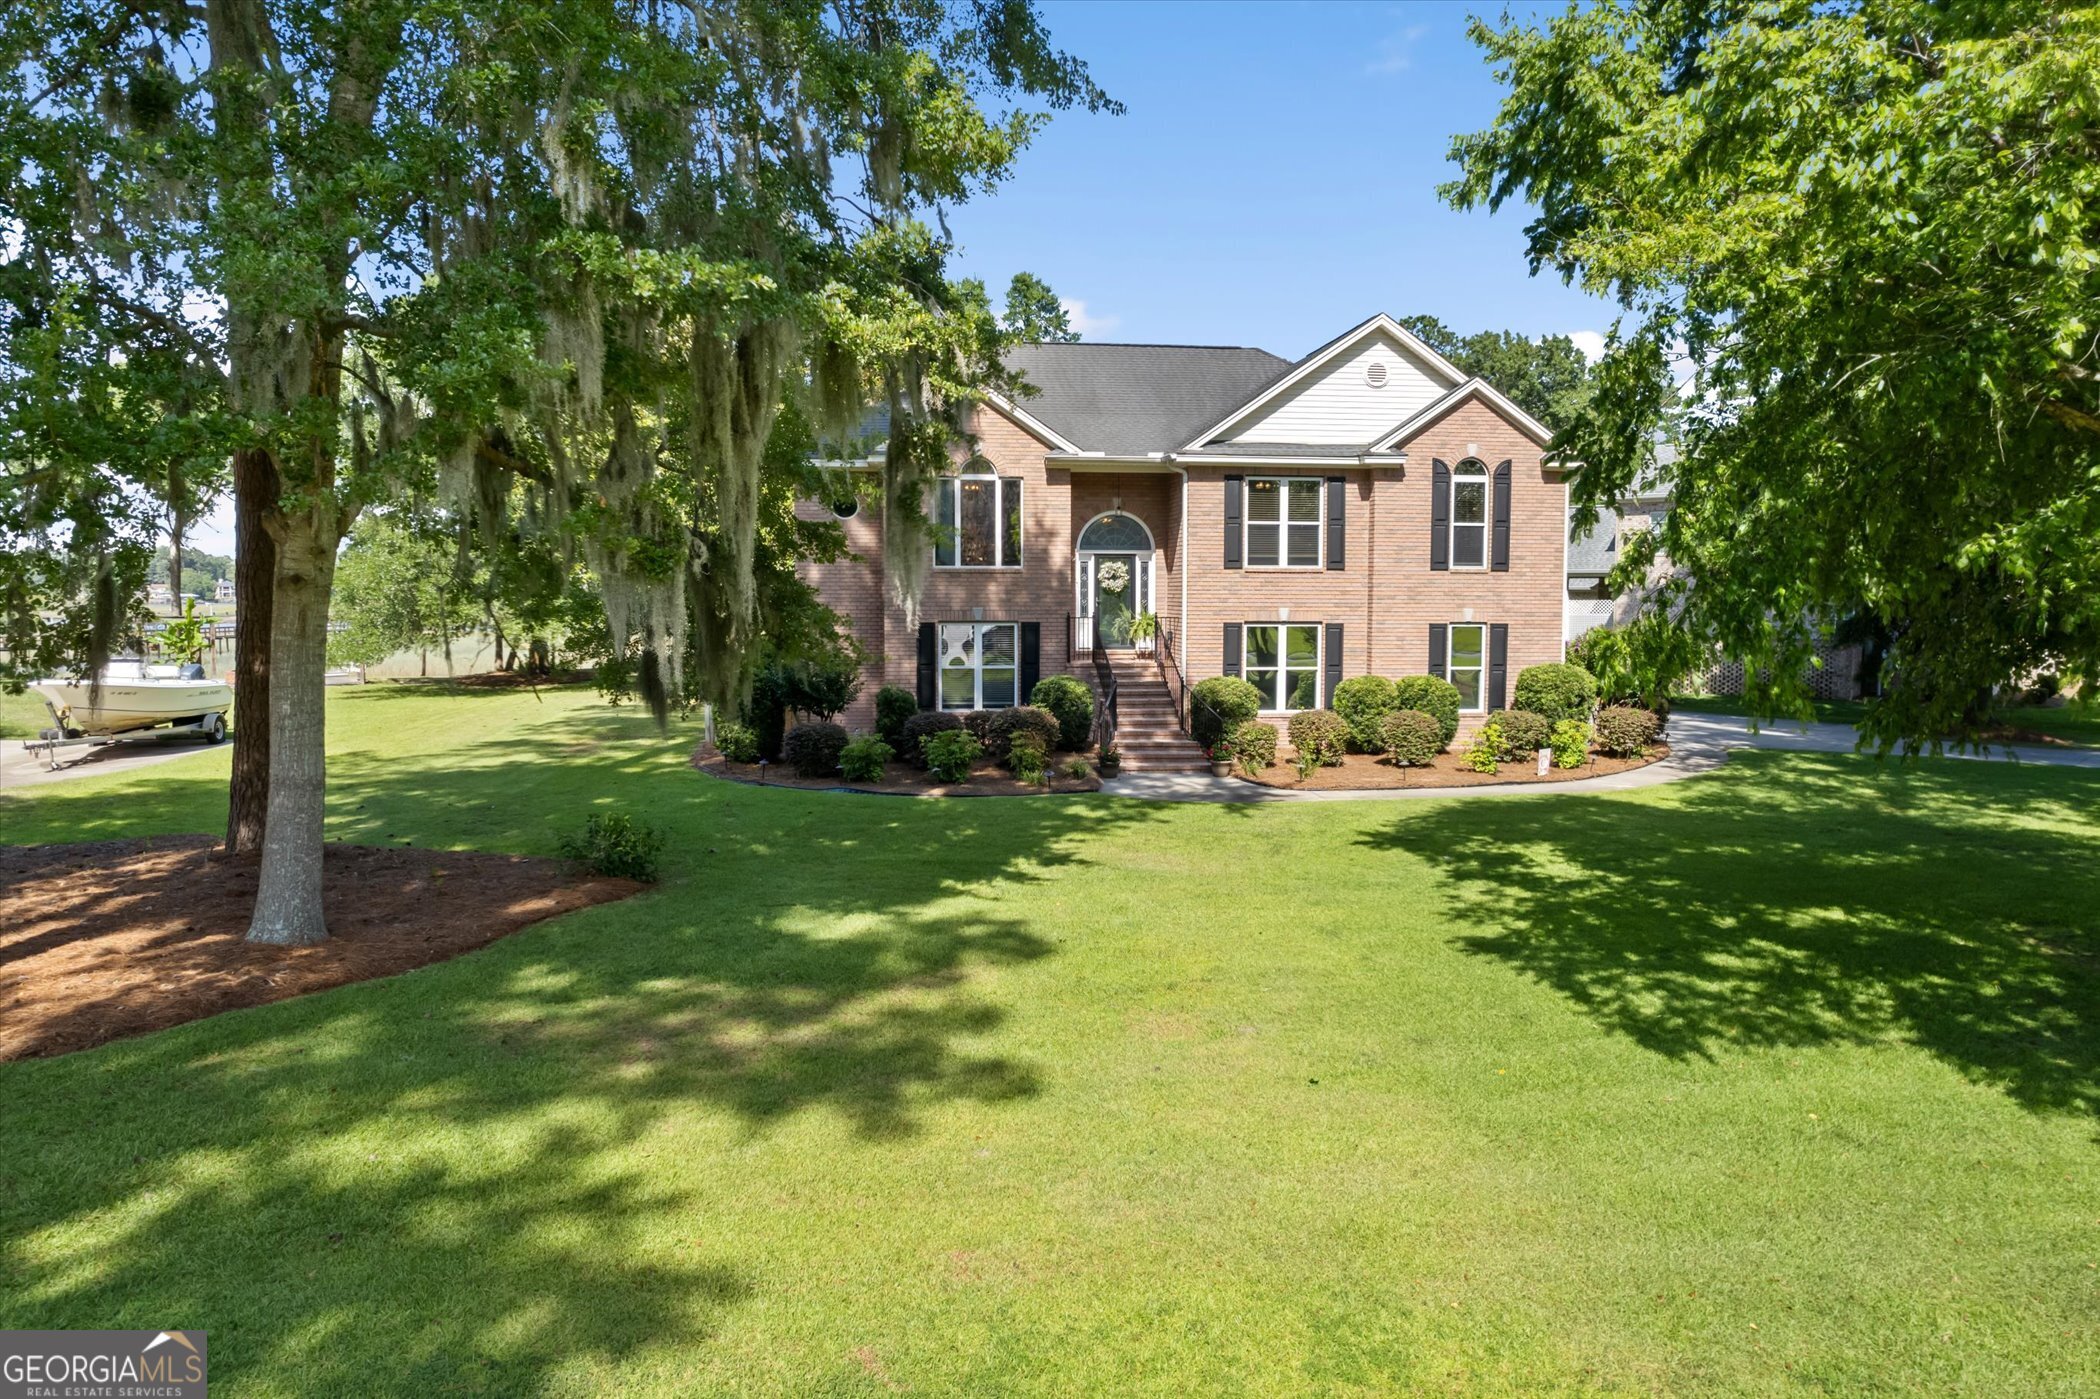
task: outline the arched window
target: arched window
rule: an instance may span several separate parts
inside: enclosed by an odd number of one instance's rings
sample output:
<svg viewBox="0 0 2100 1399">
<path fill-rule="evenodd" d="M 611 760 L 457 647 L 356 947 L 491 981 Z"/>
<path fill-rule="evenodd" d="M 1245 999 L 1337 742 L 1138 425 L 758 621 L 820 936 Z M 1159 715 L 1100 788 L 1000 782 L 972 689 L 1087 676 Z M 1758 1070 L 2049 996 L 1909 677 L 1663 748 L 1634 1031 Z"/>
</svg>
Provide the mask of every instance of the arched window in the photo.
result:
<svg viewBox="0 0 2100 1399">
<path fill-rule="evenodd" d="M 1478 460 L 1468 459 L 1458 464 L 1452 474 L 1451 535 L 1451 564 L 1453 568 L 1485 568 L 1487 563 L 1490 486 L 1487 468 Z"/>
<path fill-rule="evenodd" d="M 1104 515 L 1087 525 L 1081 535 L 1078 547 L 1083 550 L 1098 551 L 1137 551 L 1150 552 L 1154 546 L 1149 530 L 1140 520 L 1127 514 L 1113 513 Z"/>
</svg>

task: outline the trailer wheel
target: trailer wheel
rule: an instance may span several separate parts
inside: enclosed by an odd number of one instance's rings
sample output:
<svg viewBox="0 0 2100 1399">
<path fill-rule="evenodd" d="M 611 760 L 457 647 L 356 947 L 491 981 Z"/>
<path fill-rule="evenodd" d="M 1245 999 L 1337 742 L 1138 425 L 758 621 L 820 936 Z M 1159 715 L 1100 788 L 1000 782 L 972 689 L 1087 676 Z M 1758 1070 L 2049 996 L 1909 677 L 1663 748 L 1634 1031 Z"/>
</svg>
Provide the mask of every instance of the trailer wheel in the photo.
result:
<svg viewBox="0 0 2100 1399">
<path fill-rule="evenodd" d="M 226 738 L 226 728 L 223 714 L 214 713 L 206 717 L 203 729 L 205 741 L 209 744 L 218 744 Z"/>
</svg>

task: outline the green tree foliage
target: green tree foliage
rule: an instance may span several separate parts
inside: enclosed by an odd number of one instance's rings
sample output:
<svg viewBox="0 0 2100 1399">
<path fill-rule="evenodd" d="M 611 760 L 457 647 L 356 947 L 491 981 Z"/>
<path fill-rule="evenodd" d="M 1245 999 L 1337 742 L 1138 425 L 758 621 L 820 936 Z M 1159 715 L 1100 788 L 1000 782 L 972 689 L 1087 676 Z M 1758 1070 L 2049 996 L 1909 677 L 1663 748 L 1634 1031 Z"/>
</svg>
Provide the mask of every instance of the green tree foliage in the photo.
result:
<svg viewBox="0 0 2100 1399">
<path fill-rule="evenodd" d="M 1009 285 L 1001 325 L 1005 333 L 1015 341 L 1067 343 L 1077 341 L 1082 337 L 1071 325 L 1069 315 L 1060 298 L 1049 285 L 1026 271 L 1015 274 Z"/>
<path fill-rule="evenodd" d="M 1987 719 L 1992 688 L 2043 666 L 2090 679 L 2100 675 L 2100 355 L 2094 318 L 2100 287 L 2100 8 L 2038 0 L 1952 5 L 1905 0 L 1705 6 L 1609 0 L 1547 20 L 1472 29 L 1510 91 L 1493 127 L 1454 142 L 1463 176 L 1444 191 L 1461 208 L 1525 199 L 1540 210 L 1527 229 L 1531 261 L 1625 305 L 1588 411 L 1564 430 L 1558 448 L 1583 464 L 1575 495 L 1584 516 L 1655 474 L 1675 493 L 1668 520 L 1625 553 L 1619 582 L 1641 582 L 1659 550 L 1677 569 L 1653 601 L 1672 631 L 1771 672 L 1770 706 L 1799 708 L 1818 619 L 1867 614 L 1887 630 L 1892 684 L 1866 715 L 1864 734 L 1884 750 L 1968 737 Z M 1658 469 L 1653 444 L 1664 427 L 1682 443 L 1679 459 Z M 1668 364 L 1680 355 L 1694 368 L 1688 394 L 1673 393 Z"/>
<path fill-rule="evenodd" d="M 35 333 L 8 347 L 21 462 L 62 464 L 33 519 L 76 541 L 81 573 L 7 584 L 11 615 L 35 615 L 33 591 L 83 587 L 105 599 L 130 563 L 105 484 L 166 480 L 169 460 L 208 436 L 260 471 L 240 493 L 275 546 L 266 824 L 252 937 L 274 942 L 318 941 L 324 772 L 320 668 L 337 548 L 361 511 L 434 492 L 494 542 L 509 528 L 557 536 L 599 579 L 613 660 L 633 660 L 639 690 L 659 714 L 680 695 L 692 635 L 706 695 L 731 698 L 762 638 L 759 534 L 765 449 L 784 398 L 804 392 L 820 430 L 836 437 L 873 401 L 890 410 L 883 518 L 894 558 L 927 556 L 921 498 L 979 393 L 999 380 L 1000 332 L 981 284 L 952 278 L 936 212 L 998 183 L 1051 109 L 1110 105 L 1078 61 L 1054 48 L 1028 0 L 708 0 L 668 7 L 602 0 L 312 5 L 286 0 L 205 0 L 187 7 L 84 1 L 16 6 L 0 18 L 0 169 L 16 252 L 6 266 Z"/>
<path fill-rule="evenodd" d="M 185 545 L 181 551 L 185 592 L 202 592 L 208 596 L 216 581 L 233 578 L 235 561 L 231 556 L 212 554 Z M 148 583 L 164 583 L 170 580 L 170 559 L 168 550 L 157 550 L 148 566 L 147 579 Z"/>
<path fill-rule="evenodd" d="M 1462 336 L 1431 315 L 1399 317 L 1399 322 L 1467 375 L 1482 377 L 1547 426 L 1558 431 L 1579 418 L 1588 403 L 1593 388 L 1591 366 L 1583 353 L 1567 335 L 1546 335 L 1535 339 L 1510 331 L 1484 331 Z"/>
<path fill-rule="evenodd" d="M 452 640 L 474 629 L 483 619 L 483 610 L 471 579 L 459 576 L 457 542 L 432 521 L 419 526 L 391 513 L 371 513 L 356 525 L 337 565 L 331 622 L 345 624 L 344 631 L 331 633 L 326 653 L 332 665 L 375 664 L 398 652 L 412 650 L 448 652 Z"/>
</svg>

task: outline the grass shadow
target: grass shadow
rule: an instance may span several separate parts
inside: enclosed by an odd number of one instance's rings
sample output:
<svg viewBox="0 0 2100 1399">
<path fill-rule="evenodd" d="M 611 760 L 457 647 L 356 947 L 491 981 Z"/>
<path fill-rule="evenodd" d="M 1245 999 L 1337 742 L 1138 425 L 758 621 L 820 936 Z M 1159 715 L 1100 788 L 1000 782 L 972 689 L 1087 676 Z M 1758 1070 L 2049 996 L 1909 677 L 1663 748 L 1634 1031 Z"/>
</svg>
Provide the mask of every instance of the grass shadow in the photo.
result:
<svg viewBox="0 0 2100 1399">
<path fill-rule="evenodd" d="M 568 711 L 446 746 L 442 761 L 422 762 L 353 738 L 330 763 L 330 838 L 545 855 L 595 807 L 621 805 L 667 832 L 664 883 L 639 897 L 535 926 L 467 956 L 395 977 L 214 1018 L 64 1059 L 0 1066 L 12 1127 L 0 1150 L 0 1284 L 15 1326 L 112 1326 L 177 1315 L 213 1333 L 216 1378 L 290 1374 L 305 1392 L 461 1390 L 516 1394 L 575 1387 L 577 1371 L 706 1335 L 757 1286 L 727 1243 L 667 1249 L 641 1225 L 708 1211 L 687 1176 L 638 1164 L 653 1140 L 697 1120 L 757 1135 L 810 1112 L 834 1115 L 870 1151 L 910 1141 L 941 1103 L 1020 1103 L 1039 1091 L 1037 1068 L 991 1044 L 1007 1017 L 979 972 L 1048 957 L 1055 950 L 1017 905 L 1039 882 L 1084 866 L 1099 838 L 1156 816 L 1143 804 L 1045 798 L 998 802 L 884 802 L 711 783 L 685 766 L 686 738 L 665 739 L 645 716 Z M 224 804 L 183 778 L 22 810 L 76 838 L 209 823 Z M 143 806 L 129 796 L 166 787 L 179 789 Z"/>
<path fill-rule="evenodd" d="M 1422 819 L 1404 820 L 1363 838 L 1372 849 L 1404 850 L 1431 863 L 1452 885 L 1462 920 L 1488 929 L 1462 940 L 1467 951 L 1501 960 L 1561 993 L 1606 1027 L 1672 1059 L 1705 1058 L 1735 1048 L 1912 1042 L 2032 1110 L 2100 1113 L 2100 868 L 2091 860 L 2100 774 L 1999 766 L 1961 770 L 1884 767 L 1864 758 L 1742 753 L 1723 774 L 1669 789 L 1664 822 L 1652 803 L 1608 800 L 1452 804 L 1433 813 L 1435 838 L 1424 840 Z M 1754 780 L 1772 764 L 1784 765 L 1784 782 Z"/>
</svg>

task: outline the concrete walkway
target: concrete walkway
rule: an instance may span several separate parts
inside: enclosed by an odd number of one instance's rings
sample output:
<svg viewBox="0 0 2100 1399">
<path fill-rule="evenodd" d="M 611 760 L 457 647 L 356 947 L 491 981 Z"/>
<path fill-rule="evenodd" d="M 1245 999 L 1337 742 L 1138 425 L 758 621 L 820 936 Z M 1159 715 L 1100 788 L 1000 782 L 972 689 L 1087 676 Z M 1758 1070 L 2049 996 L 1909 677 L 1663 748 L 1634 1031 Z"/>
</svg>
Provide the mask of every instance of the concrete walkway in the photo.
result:
<svg viewBox="0 0 2100 1399">
<path fill-rule="evenodd" d="M 1632 790 L 1676 781 L 1720 768 L 1731 750 L 1746 748 L 1828 753 L 1854 753 L 1857 735 L 1851 725 L 1784 721 L 1753 732 L 1749 721 L 1738 717 L 1678 712 L 1670 717 L 1667 736 L 1673 750 L 1668 758 L 1647 766 L 1605 776 L 1560 782 L 1352 791 L 1299 792 L 1267 788 L 1236 778 L 1214 778 L 1207 774 L 1129 774 L 1103 783 L 1104 794 L 1165 801 L 1231 803 L 1392 800 L 1559 795 Z M 2100 749 L 2064 749 L 2025 746 L 1995 747 L 1988 752 L 1945 755 L 1981 761 L 2011 761 L 2100 771 Z"/>
</svg>

